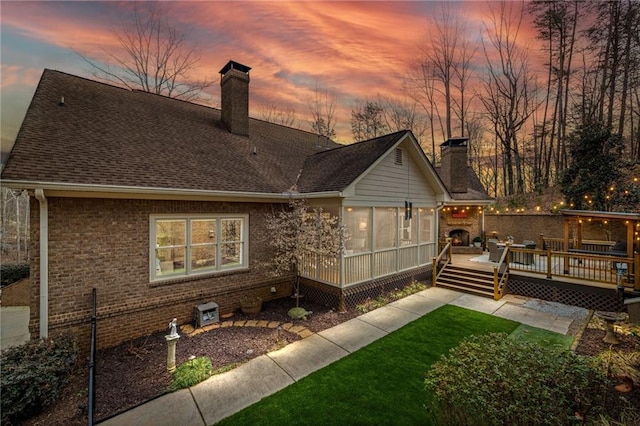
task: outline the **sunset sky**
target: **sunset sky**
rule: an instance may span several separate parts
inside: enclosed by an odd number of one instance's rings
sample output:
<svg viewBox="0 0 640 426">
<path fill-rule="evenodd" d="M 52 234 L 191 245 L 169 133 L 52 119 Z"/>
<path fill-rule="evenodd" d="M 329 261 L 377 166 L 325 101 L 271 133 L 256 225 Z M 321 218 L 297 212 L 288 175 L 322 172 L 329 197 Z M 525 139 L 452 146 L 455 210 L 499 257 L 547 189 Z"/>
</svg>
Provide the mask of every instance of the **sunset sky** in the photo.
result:
<svg viewBox="0 0 640 426">
<path fill-rule="evenodd" d="M 339 101 L 337 139 L 343 143 L 351 140 L 349 116 L 355 100 L 390 95 L 401 96 L 402 77 L 415 63 L 426 43 L 429 20 L 441 6 L 439 2 L 421 1 L 402 2 L 398 1 L 350 2 L 325 1 L 287 2 L 206 1 L 180 2 L 165 2 L 173 22 L 202 53 L 198 75 L 212 77 L 218 81 L 218 72 L 230 58 L 251 67 L 250 115 L 260 119 L 260 107 L 271 104 L 294 109 L 303 129 L 309 130 L 307 103 L 317 86 L 335 92 Z M 126 2 L 1 2 L 1 125 L 2 151 L 9 151 L 43 70 L 47 68 L 91 78 L 90 68 L 74 51 L 102 54 L 100 49 L 119 49 L 112 30 L 125 16 L 130 16 L 132 5 Z M 465 14 L 471 32 L 480 40 L 482 24 L 487 18 L 488 3 L 482 1 L 448 2 Z M 214 106 L 219 106 L 219 84 L 208 91 Z M 524 39 L 534 40 L 534 33 L 529 29 Z M 479 50 L 477 60 L 483 59 Z"/>
</svg>

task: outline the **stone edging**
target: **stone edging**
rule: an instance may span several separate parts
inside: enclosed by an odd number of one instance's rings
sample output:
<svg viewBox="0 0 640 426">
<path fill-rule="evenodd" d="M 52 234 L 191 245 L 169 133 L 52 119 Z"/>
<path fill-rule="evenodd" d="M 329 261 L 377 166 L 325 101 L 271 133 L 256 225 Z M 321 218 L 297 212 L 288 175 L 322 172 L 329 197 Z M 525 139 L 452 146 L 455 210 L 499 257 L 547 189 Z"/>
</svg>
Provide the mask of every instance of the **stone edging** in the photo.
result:
<svg viewBox="0 0 640 426">
<path fill-rule="evenodd" d="M 196 329 L 190 324 L 180 326 L 181 332 L 190 337 L 206 332 L 221 328 L 234 327 L 257 327 L 275 329 L 279 327 L 288 332 L 296 334 L 303 339 L 314 334 L 312 331 L 305 327 L 300 325 L 296 325 L 290 322 L 286 323 L 282 323 L 277 321 L 257 320 L 243 320 L 239 321 L 225 321 L 204 326 Z"/>
</svg>

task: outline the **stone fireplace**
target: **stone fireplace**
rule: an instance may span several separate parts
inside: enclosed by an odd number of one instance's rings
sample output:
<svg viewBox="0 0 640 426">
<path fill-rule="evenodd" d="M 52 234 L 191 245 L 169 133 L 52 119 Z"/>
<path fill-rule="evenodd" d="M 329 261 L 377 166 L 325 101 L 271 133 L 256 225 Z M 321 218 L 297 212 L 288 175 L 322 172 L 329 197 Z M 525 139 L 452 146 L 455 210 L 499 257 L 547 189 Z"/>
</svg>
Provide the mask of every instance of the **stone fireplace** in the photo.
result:
<svg viewBox="0 0 640 426">
<path fill-rule="evenodd" d="M 467 230 L 461 229 L 454 229 L 449 232 L 449 236 L 452 240 L 452 246 L 469 246 L 470 242 L 469 233 Z"/>
</svg>

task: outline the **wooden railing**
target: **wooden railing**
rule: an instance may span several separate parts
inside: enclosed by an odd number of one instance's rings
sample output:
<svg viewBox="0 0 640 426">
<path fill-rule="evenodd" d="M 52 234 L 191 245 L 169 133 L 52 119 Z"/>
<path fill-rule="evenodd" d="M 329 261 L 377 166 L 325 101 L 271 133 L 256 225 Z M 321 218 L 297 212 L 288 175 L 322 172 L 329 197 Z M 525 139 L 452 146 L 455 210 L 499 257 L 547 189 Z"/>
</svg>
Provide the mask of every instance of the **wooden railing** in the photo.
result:
<svg viewBox="0 0 640 426">
<path fill-rule="evenodd" d="M 328 258 L 310 252 L 301 259 L 301 275 L 336 287 L 344 287 L 386 276 L 405 270 L 429 265 L 435 250 L 435 243 L 422 243 L 424 244 L 391 248 L 372 252 L 354 253 L 345 254 L 342 258 Z"/>
<path fill-rule="evenodd" d="M 498 265 L 494 266 L 493 274 L 494 288 L 494 300 L 499 300 L 503 297 L 506 292 L 509 275 L 509 266 L 508 262 L 509 250 L 504 250 L 500 259 Z"/>
<path fill-rule="evenodd" d="M 635 254 L 632 258 L 599 253 L 590 254 L 583 252 L 578 253 L 553 250 L 548 245 L 546 250 L 529 249 L 509 247 L 506 251 L 508 258 L 509 269 L 513 271 L 521 271 L 529 273 L 544 275 L 548 278 L 559 277 L 578 279 L 614 285 L 620 285 L 640 290 L 640 254 Z"/>
<path fill-rule="evenodd" d="M 540 234 L 537 247 L 544 249 L 550 249 L 556 251 L 561 251 L 565 250 L 564 246 L 564 238 L 556 238 L 546 237 L 542 234 Z M 581 248 L 585 250 L 594 251 L 606 251 L 615 245 L 615 241 L 597 240 L 582 240 Z M 566 248 L 566 250 L 580 248 L 578 240 L 572 237 L 568 242 L 569 247 Z"/>
<path fill-rule="evenodd" d="M 452 262 L 452 238 L 447 238 L 445 244 L 443 248 L 437 256 L 433 258 L 432 271 L 432 286 L 436 288 L 436 282 L 440 274 L 444 269 L 446 265 Z"/>
</svg>

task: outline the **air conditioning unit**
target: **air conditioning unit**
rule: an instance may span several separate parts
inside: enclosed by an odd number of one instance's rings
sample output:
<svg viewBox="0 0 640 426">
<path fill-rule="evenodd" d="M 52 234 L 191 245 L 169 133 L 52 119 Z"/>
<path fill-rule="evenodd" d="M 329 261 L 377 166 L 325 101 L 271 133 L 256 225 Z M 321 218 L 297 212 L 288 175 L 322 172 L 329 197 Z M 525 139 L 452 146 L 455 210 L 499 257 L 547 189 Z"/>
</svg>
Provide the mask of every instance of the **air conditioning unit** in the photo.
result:
<svg viewBox="0 0 640 426">
<path fill-rule="evenodd" d="M 219 315 L 218 304 L 213 302 L 208 303 L 199 305 L 194 308 L 194 313 L 196 328 L 205 326 L 210 324 L 219 322 Z"/>
</svg>

